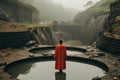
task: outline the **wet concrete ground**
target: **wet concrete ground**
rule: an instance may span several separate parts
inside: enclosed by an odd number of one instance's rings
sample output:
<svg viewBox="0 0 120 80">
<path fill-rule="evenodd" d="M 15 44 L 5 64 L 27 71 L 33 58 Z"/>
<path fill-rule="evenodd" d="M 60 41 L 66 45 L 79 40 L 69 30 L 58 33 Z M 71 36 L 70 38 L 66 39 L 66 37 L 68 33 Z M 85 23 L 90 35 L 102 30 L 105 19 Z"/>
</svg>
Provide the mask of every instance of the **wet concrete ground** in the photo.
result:
<svg viewBox="0 0 120 80">
<path fill-rule="evenodd" d="M 103 80 L 120 80 L 119 78 L 120 76 L 120 56 L 114 55 L 109 53 L 103 52 L 95 48 L 88 46 L 84 46 L 85 50 L 86 48 L 88 52 L 84 54 L 78 54 L 73 56 L 75 56 L 89 58 L 93 59 L 98 60 L 104 63 L 109 67 L 109 71 L 105 76 L 100 79 Z M 14 78 L 8 74 L 4 72 L 4 68 L 7 64 L 16 60 L 22 59 L 28 57 L 32 56 L 33 58 L 33 55 L 30 55 L 29 48 L 14 49 L 10 49 L 11 48 L 7 49 L 1 49 L 0 52 L 0 80 L 18 80 Z M 93 79 L 96 80 L 101 80 L 99 79 Z M 41 56 L 43 56 L 42 54 Z"/>
</svg>

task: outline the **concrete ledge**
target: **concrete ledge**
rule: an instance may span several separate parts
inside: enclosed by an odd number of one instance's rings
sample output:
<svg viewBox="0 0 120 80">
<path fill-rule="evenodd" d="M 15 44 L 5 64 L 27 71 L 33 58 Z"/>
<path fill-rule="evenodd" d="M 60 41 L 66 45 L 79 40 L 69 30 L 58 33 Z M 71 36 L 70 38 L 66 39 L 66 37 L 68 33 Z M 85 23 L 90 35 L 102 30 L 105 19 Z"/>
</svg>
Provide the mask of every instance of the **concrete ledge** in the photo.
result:
<svg viewBox="0 0 120 80">
<path fill-rule="evenodd" d="M 28 51 L 32 53 L 35 51 L 44 50 L 55 50 L 55 46 L 53 45 L 49 45 L 51 46 L 43 46 L 36 48 L 34 48 L 30 50 Z M 75 47 L 71 47 L 67 46 L 66 49 L 69 50 L 76 51 L 85 52 L 83 53 L 87 52 L 87 50 L 82 48 Z"/>
</svg>

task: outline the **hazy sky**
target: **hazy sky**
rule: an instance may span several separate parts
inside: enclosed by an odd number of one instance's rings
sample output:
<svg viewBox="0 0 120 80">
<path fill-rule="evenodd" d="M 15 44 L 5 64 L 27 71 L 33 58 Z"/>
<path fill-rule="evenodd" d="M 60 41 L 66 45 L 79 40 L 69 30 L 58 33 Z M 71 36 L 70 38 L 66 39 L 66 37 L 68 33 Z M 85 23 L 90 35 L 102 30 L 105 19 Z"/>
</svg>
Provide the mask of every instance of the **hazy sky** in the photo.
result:
<svg viewBox="0 0 120 80">
<path fill-rule="evenodd" d="M 38 9 L 40 13 L 41 21 L 53 21 L 55 20 L 59 21 L 57 20 L 61 21 L 65 21 L 72 20 L 76 14 L 79 14 L 77 13 L 81 12 L 86 9 L 90 7 L 91 6 L 93 5 L 88 6 L 84 6 L 90 1 L 93 1 L 91 2 L 95 3 L 99 1 L 101 0 L 22 0 L 20 1 L 25 1 L 30 3 L 30 4 L 34 6 Z"/>
<path fill-rule="evenodd" d="M 81 10 L 79 9 L 83 10 L 84 9 L 84 5 L 89 1 L 93 1 L 94 3 L 98 1 L 101 1 L 99 0 L 51 0 L 54 2 L 58 4 L 60 4 L 64 6 L 65 7 L 78 9 Z"/>
</svg>

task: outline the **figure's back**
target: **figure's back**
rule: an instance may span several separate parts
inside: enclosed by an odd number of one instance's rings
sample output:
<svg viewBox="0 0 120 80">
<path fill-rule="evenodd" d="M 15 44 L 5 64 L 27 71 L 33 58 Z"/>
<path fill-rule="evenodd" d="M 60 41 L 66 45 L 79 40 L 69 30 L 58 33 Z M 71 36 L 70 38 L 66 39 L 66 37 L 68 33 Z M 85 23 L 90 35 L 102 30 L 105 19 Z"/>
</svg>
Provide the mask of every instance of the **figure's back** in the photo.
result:
<svg viewBox="0 0 120 80">
<path fill-rule="evenodd" d="M 58 69 L 60 69 L 61 70 L 66 68 L 66 56 L 67 58 L 66 52 L 66 48 L 64 44 L 57 44 L 56 47 L 54 55 L 55 61 L 56 59 L 56 64 L 55 68 Z"/>
</svg>

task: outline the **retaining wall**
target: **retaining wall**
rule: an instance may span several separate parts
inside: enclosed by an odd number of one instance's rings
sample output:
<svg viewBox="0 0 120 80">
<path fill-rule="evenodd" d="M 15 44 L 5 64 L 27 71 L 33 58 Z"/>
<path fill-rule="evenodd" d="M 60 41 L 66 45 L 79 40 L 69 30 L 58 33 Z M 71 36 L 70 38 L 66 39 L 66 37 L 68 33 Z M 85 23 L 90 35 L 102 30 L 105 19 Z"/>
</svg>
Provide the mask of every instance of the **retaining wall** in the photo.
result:
<svg viewBox="0 0 120 80">
<path fill-rule="evenodd" d="M 55 44 L 56 41 L 53 35 L 54 35 L 49 27 L 41 27 L 39 28 L 35 28 L 27 30 L 29 31 L 14 32 L 0 32 L 0 48 L 16 48 L 23 47 L 31 40 L 35 41 L 37 44 L 42 45 L 51 45 Z"/>
<path fill-rule="evenodd" d="M 31 36 L 29 31 L 25 31 L 21 32 L 0 32 L 0 48 L 16 48 L 25 46 L 31 39 Z"/>
<path fill-rule="evenodd" d="M 103 35 L 104 36 L 101 36 L 97 42 L 97 47 L 102 50 L 105 51 L 115 54 L 120 55 L 120 39 L 116 39 L 116 38 Z"/>
</svg>

